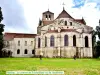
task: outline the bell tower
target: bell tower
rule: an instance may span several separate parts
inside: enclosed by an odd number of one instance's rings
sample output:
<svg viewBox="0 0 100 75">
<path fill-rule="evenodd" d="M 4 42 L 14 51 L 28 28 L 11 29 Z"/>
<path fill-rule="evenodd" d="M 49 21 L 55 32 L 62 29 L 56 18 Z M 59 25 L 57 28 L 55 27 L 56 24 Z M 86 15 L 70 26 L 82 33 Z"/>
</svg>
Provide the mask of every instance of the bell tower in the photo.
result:
<svg viewBox="0 0 100 75">
<path fill-rule="evenodd" d="M 54 18 L 54 13 L 50 12 L 48 8 L 48 11 L 42 13 L 42 20 L 39 19 L 39 23 L 37 29 L 37 33 L 40 34 L 41 34 L 41 27 L 42 27 L 49 24 L 53 22 Z"/>
<path fill-rule="evenodd" d="M 42 21 L 53 21 L 54 19 L 54 13 L 50 12 L 48 8 L 48 11 L 44 12 L 42 15 Z"/>
</svg>

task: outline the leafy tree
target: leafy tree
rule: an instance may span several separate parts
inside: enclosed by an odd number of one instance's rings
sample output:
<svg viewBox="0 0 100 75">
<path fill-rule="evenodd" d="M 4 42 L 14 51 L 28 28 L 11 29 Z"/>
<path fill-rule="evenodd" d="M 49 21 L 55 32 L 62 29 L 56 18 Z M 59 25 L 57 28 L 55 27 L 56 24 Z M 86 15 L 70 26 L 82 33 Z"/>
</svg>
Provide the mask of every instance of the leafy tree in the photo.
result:
<svg viewBox="0 0 100 75">
<path fill-rule="evenodd" d="M 99 21 L 99 26 L 96 26 L 95 37 L 97 35 L 99 39 L 99 41 L 96 42 L 95 46 L 93 46 L 93 52 L 95 52 L 95 57 L 100 57 L 100 20 Z M 93 43 L 93 40 L 92 41 Z M 95 50 L 94 51 L 94 49 L 95 49 Z"/>
<path fill-rule="evenodd" d="M 4 26 L 5 25 L 1 24 L 1 22 L 3 19 L 2 11 L 1 10 L 1 6 L 0 9 L 0 58 L 2 55 L 2 49 L 4 45 L 3 42 L 3 33 L 2 33 L 4 30 Z"/>
<path fill-rule="evenodd" d="M 92 32 L 92 45 L 93 53 L 93 57 L 96 57 L 97 53 L 96 52 L 96 31 L 94 29 Z"/>
</svg>

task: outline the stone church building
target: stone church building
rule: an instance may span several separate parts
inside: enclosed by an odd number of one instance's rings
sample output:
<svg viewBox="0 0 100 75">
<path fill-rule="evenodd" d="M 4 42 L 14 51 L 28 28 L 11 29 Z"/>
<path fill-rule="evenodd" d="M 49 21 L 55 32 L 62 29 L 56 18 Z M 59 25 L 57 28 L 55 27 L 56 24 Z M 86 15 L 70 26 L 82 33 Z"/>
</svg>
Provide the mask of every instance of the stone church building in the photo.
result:
<svg viewBox="0 0 100 75">
<path fill-rule="evenodd" d="M 54 19 L 54 13 L 48 10 L 48 11 L 42 13 L 42 20 L 39 20 L 39 24 L 37 28 L 37 34 L 29 34 L 9 33 L 5 33 L 4 37 L 6 45 L 9 41 L 9 48 L 7 47 L 4 48 L 7 50 L 10 50 L 12 51 L 12 56 L 15 57 L 27 57 L 43 55 L 41 56 L 46 57 L 63 57 L 70 58 L 74 56 L 75 54 L 78 57 L 91 57 L 93 56 L 92 51 L 92 35 L 91 30 L 92 32 L 93 28 L 87 25 L 86 24 L 85 20 L 83 18 L 81 19 L 76 19 L 72 17 L 72 16 L 68 14 L 66 10 L 63 8 L 62 12 L 58 15 L 58 17 Z"/>
</svg>

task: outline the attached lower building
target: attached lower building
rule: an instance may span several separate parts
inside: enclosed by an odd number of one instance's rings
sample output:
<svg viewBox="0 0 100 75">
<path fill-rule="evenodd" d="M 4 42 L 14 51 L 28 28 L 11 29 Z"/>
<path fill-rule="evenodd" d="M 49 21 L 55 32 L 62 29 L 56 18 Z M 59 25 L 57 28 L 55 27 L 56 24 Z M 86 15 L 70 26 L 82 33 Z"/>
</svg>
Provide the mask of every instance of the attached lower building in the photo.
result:
<svg viewBox="0 0 100 75">
<path fill-rule="evenodd" d="M 5 48 L 4 49 L 8 51 L 11 51 L 12 52 L 12 56 L 15 57 L 30 57 L 34 56 L 35 52 L 35 37 L 36 35 L 35 34 L 31 34 L 19 33 L 5 33 L 4 37 L 5 43 Z"/>
</svg>

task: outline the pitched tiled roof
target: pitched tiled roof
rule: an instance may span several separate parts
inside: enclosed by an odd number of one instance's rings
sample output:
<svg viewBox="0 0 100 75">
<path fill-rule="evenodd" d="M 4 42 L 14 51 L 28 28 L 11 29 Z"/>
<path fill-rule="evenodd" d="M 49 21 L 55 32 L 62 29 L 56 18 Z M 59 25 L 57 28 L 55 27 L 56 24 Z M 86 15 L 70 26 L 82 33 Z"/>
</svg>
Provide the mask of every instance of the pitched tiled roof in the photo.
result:
<svg viewBox="0 0 100 75">
<path fill-rule="evenodd" d="M 50 14 L 55 14 L 53 13 L 48 10 L 48 11 L 43 12 L 43 14 L 49 13 Z"/>
<path fill-rule="evenodd" d="M 58 15 L 57 19 L 60 18 L 72 18 L 63 8 L 63 11 Z"/>
<path fill-rule="evenodd" d="M 35 38 L 36 34 L 32 34 L 20 33 L 5 33 L 4 36 L 4 40 L 13 40 L 15 38 Z"/>
</svg>

